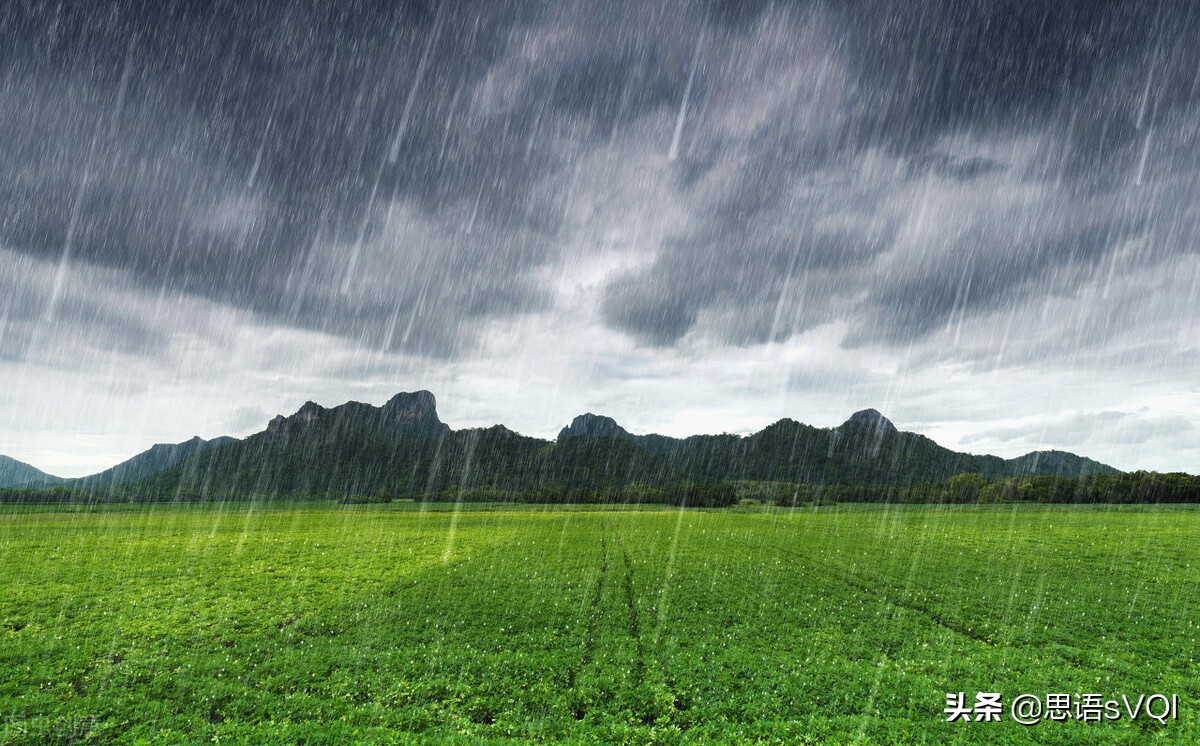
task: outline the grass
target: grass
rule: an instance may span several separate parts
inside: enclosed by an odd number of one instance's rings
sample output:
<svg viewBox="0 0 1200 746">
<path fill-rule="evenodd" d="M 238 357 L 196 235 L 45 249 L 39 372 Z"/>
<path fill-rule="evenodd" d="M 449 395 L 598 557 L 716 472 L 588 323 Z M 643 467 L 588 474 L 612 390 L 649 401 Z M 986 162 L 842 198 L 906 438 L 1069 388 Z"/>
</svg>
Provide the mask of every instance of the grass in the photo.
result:
<svg viewBox="0 0 1200 746">
<path fill-rule="evenodd" d="M 781 511 L 754 506 L 718 511 L 523 508 L 394 504 L 344 507 L 306 503 L 281 506 L 135 506 L 92 510 L 19 507 L 0 511 L 0 742 L 13 743 L 739 743 L 1200 743 L 1200 670 L 1196 663 L 1200 591 L 1200 512 L 1190 509 L 999 506 L 968 508 L 857 506 Z M 1011 723 L 944 723 L 946 691 L 1021 693 L 1179 694 L 1179 717 L 1163 725 L 1145 718 L 1104 723 L 1055 722 L 1026 727 Z"/>
</svg>

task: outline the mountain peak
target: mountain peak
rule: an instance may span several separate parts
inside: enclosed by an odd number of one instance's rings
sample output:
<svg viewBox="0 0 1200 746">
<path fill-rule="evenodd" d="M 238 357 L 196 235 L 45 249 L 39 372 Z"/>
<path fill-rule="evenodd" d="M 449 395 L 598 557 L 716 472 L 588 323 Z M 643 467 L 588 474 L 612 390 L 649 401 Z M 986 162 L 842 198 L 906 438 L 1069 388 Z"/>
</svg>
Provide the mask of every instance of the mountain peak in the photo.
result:
<svg viewBox="0 0 1200 746">
<path fill-rule="evenodd" d="M 871 408 L 854 412 L 850 417 L 841 427 L 852 426 L 858 426 L 865 427 L 883 432 L 899 432 L 893 423 L 885 417 L 878 410 Z"/>
<path fill-rule="evenodd" d="M 1006 463 L 1021 473 L 1036 474 L 1051 474 L 1061 476 L 1068 476 L 1094 474 L 1107 474 L 1120 473 L 1115 468 L 1082 456 L 1058 450 L 1042 450 L 1031 452 L 1017 458 L 1007 459 Z"/>
<path fill-rule="evenodd" d="M 327 412 L 327 409 L 310 400 L 306 402 L 296 413 L 295 416 L 299 421 L 308 422 L 317 419 Z"/>
<path fill-rule="evenodd" d="M 353 401 L 331 408 L 324 407 L 312 401 L 308 401 L 289 417 L 278 415 L 269 422 L 265 432 L 268 439 L 273 440 L 290 433 L 313 432 L 312 427 L 317 427 L 321 432 L 360 427 L 374 428 L 383 427 L 391 429 L 398 427 L 407 435 L 420 437 L 440 435 L 450 432 L 450 428 L 438 419 L 434 395 L 428 391 L 400 392 L 380 407 Z"/>
<path fill-rule="evenodd" d="M 634 437 L 623 428 L 611 417 L 593 414 L 589 412 L 575 417 L 568 426 L 560 431 L 558 438 L 578 436 L 607 437 L 618 437 L 629 438 Z"/>
<path fill-rule="evenodd" d="M 414 435 L 440 436 L 451 432 L 451 428 L 440 420 L 437 413 L 435 396 L 427 390 L 420 390 L 413 392 L 402 392 L 397 394 L 382 406 L 381 411 L 386 421 L 402 426 L 407 433 Z"/>
<path fill-rule="evenodd" d="M 402 392 L 397 394 L 384 404 L 382 408 L 391 418 L 406 422 L 412 422 L 432 420 L 438 420 L 436 409 L 436 400 L 433 394 L 425 389 L 414 392 Z"/>
<path fill-rule="evenodd" d="M 177 443 L 154 443 L 148 451 L 162 451 L 181 448 L 193 448 L 200 447 L 208 443 L 205 439 L 197 435 Z"/>
</svg>

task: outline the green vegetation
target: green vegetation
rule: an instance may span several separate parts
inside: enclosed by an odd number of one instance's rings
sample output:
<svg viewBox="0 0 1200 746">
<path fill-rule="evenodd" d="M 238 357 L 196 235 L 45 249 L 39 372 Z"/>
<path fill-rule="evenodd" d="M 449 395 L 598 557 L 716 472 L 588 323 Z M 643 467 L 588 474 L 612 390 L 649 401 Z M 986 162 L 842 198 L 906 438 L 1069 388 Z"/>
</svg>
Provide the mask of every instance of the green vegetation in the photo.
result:
<svg viewBox="0 0 1200 746">
<path fill-rule="evenodd" d="M 0 516 L 0 742 L 15 743 L 658 743 L 1196 743 L 1200 738 L 1200 672 L 1195 661 L 1200 575 L 1200 511 L 1188 507 L 846 506 L 785 510 L 760 506 L 707 510 L 474 506 L 396 501 L 375 505 L 263 504 L 6 506 Z M 1081 723 L 945 723 L 942 710 L 947 692 L 1179 694 L 1179 720 Z M 744 499 L 762 499 L 773 485 L 738 484 Z"/>
<path fill-rule="evenodd" d="M 665 487 L 636 482 L 606 487 L 576 486 L 540 487 L 461 487 L 396 494 L 386 488 L 369 492 L 326 493 L 325 499 L 345 504 L 387 503 L 397 498 L 431 503 L 473 503 L 662 505 L 696 507 L 725 507 L 748 501 L 784 507 L 806 507 L 844 503 L 952 504 L 1032 503 L 1049 504 L 1151 504 L 1200 503 L 1200 477 L 1179 473 L 1133 472 L 1076 477 L 1040 476 L 989 478 L 976 474 L 959 474 L 941 482 L 898 486 L 863 484 L 807 484 L 783 482 L 705 480 L 675 483 Z M 212 502 L 269 502 L 290 499 L 290 493 L 236 492 L 182 488 L 160 493 L 147 491 L 145 484 L 96 488 L 86 486 L 24 487 L 0 489 L 0 503 L 65 504 L 165 502 L 185 503 Z"/>
<path fill-rule="evenodd" d="M 851 502 L 916 504 L 984 504 L 1007 503 L 1074 504 L 1111 504 L 1115 505 L 1200 503 L 1200 477 L 1182 473 L 1139 472 L 1099 474 L 1073 478 L 1047 475 L 989 479 L 977 474 L 960 474 L 940 482 L 906 486 L 856 485 L 815 485 L 776 483 L 739 483 L 739 493 L 743 496 L 769 496 L 776 505 L 789 506 Z"/>
</svg>

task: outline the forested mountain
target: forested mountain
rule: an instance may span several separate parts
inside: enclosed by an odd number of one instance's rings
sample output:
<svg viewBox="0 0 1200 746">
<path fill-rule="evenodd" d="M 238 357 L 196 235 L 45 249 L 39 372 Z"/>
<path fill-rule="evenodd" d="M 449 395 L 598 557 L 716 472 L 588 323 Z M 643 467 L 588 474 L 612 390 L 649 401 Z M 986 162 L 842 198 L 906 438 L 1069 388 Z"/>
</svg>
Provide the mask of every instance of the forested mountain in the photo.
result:
<svg viewBox="0 0 1200 746">
<path fill-rule="evenodd" d="M 699 435 L 686 438 L 631 434 L 610 418 L 591 414 L 579 416 L 552 441 L 523 436 L 502 426 L 452 430 L 438 418 L 433 394 L 423 391 L 399 394 L 380 408 L 354 401 L 330 409 L 308 402 L 290 417 L 278 416 L 260 433 L 191 454 L 135 486 L 153 492 L 304 495 L 373 494 L 412 498 L 448 490 L 541 491 L 548 497 L 578 489 L 604 490 L 637 485 L 664 487 L 678 483 L 747 480 L 833 485 L 884 485 L 898 487 L 943 480 L 960 473 L 975 473 L 988 477 L 1031 475 L 1077 476 L 1117 472 L 1111 467 L 1068 453 L 1031 454 L 1012 460 L 953 452 L 923 436 L 899 431 L 875 409 L 858 412 L 837 428 L 817 428 L 785 418 L 752 435 Z"/>
<path fill-rule="evenodd" d="M 46 473 L 30 465 L 6 456 L 0 456 L 0 488 L 22 486 L 48 486 L 64 483 L 63 479 Z"/>
<path fill-rule="evenodd" d="M 155 444 L 150 448 L 111 468 L 92 475 L 72 479 L 59 477 L 45 473 L 32 466 L 5 456 L 0 456 L 0 488 L 54 486 L 93 488 L 119 485 L 145 478 L 158 473 L 181 460 L 203 450 L 236 441 L 233 437 L 223 436 L 207 440 L 197 436 L 181 443 L 169 444 Z"/>
<path fill-rule="evenodd" d="M 234 442 L 235 438 L 224 436 L 206 440 L 197 436 L 181 443 L 169 444 L 155 444 L 150 448 L 111 468 L 93 475 L 72 480 L 66 480 L 68 484 L 91 487 L 98 487 L 123 484 L 156 474 L 187 457 L 207 449 Z"/>
</svg>

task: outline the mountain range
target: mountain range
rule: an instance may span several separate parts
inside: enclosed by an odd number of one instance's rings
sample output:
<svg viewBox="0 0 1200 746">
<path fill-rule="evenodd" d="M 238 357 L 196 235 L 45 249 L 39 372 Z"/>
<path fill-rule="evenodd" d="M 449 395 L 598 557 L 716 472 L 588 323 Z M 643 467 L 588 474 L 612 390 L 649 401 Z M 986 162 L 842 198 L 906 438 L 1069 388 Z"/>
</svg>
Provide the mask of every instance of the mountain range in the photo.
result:
<svg viewBox="0 0 1200 746">
<path fill-rule="evenodd" d="M 6 456 L 0 456 L 0 488 L 15 487 L 42 487 L 59 486 L 96 488 L 113 486 L 130 483 L 157 473 L 183 459 L 205 449 L 236 442 L 236 438 L 225 436 L 205 440 L 197 436 L 183 442 L 172 444 L 155 444 L 148 449 L 113 467 L 95 474 L 78 478 L 64 478 L 48 474 L 32 466 Z"/>
<path fill-rule="evenodd" d="M 384 493 L 411 497 L 453 489 L 531 490 L 608 489 L 640 484 L 663 486 L 685 481 L 745 480 L 833 485 L 876 485 L 898 487 L 943 480 L 964 472 L 990 477 L 1033 475 L 1077 476 L 1119 473 L 1116 469 L 1084 457 L 1060 451 L 1038 451 L 1013 459 L 954 452 L 919 434 L 900 431 L 876 409 L 858 411 L 836 428 L 818 428 L 785 418 L 751 435 L 696 435 L 684 438 L 631 434 L 610 417 L 588 413 L 576 417 L 552 441 L 521 435 L 501 425 L 453 430 L 439 419 L 433 393 L 419 391 L 399 394 L 380 407 L 352 401 L 330 409 L 309 401 L 291 416 L 275 416 L 262 431 L 241 439 L 226 437 L 158 445 L 104 472 L 73 480 L 60 479 L 14 460 L 0 457 L 0 486 L 63 486 L 91 489 L 120 488 L 155 493 L 188 491 L 209 494 L 335 495 Z"/>
</svg>

